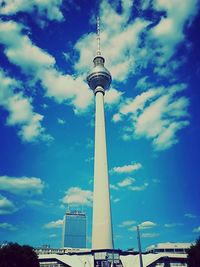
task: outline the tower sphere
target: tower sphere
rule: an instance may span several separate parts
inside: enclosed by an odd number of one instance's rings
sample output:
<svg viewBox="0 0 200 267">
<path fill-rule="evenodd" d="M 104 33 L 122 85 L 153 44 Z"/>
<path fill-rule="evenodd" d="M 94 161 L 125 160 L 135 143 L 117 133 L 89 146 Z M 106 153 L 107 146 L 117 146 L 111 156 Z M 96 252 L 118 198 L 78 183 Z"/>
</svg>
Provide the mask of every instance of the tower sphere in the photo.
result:
<svg viewBox="0 0 200 267">
<path fill-rule="evenodd" d="M 87 77 L 87 81 L 90 88 L 95 91 L 95 90 L 97 87 L 101 87 L 105 90 L 109 88 L 110 85 L 112 80 L 110 72 L 104 67 L 104 63 L 105 61 L 103 57 L 99 55 L 98 55 L 94 58 L 93 63 L 94 61 L 94 67 L 91 72 Z"/>
</svg>

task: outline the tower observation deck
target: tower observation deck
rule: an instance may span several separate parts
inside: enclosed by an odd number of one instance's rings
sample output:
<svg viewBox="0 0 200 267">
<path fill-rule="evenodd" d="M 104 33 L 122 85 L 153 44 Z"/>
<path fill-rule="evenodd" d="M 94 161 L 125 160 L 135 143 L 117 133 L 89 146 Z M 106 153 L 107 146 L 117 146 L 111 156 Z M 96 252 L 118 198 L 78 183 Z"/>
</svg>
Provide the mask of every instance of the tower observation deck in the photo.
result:
<svg viewBox="0 0 200 267">
<path fill-rule="evenodd" d="M 95 103 L 96 107 L 95 116 L 95 145 L 94 168 L 94 180 L 93 203 L 93 211 L 92 234 L 92 249 L 113 249 L 113 244 L 112 221 L 111 217 L 110 196 L 109 190 L 108 167 L 107 160 L 106 137 L 105 125 L 104 104 L 104 96 L 105 92 L 109 87 L 112 80 L 110 72 L 104 67 L 105 59 L 101 56 L 100 45 L 100 34 L 99 19 L 97 19 L 97 37 L 98 45 L 97 54 L 94 58 L 94 67 L 90 73 L 87 77 L 87 81 L 90 88 L 94 91 L 95 97 Z"/>
</svg>

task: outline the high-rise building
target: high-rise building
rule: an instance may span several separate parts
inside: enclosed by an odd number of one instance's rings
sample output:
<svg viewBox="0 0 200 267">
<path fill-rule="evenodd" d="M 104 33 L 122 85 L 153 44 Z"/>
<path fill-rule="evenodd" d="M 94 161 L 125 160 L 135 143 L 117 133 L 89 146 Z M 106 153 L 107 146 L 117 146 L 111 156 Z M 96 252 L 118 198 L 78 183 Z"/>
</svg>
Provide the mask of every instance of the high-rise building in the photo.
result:
<svg viewBox="0 0 200 267">
<path fill-rule="evenodd" d="M 97 22 L 97 37 L 98 45 L 97 54 L 94 58 L 94 67 L 89 75 L 88 74 L 87 80 L 89 87 L 93 90 L 95 97 L 96 103 L 95 126 L 95 145 L 94 168 L 94 179 L 93 202 L 93 211 L 92 234 L 92 249 L 113 249 L 113 245 L 112 222 L 111 217 L 110 196 L 109 192 L 108 169 L 107 159 L 106 138 L 105 126 L 104 109 L 104 96 L 105 92 L 109 87 L 112 79 L 110 73 L 104 66 L 105 59 L 101 56 L 100 45 L 100 36 L 99 19 Z"/>
<path fill-rule="evenodd" d="M 63 247 L 80 248 L 86 248 L 86 224 L 87 222 L 86 215 L 84 212 L 74 211 L 67 211 L 64 216 L 63 225 L 63 230 L 62 245 Z"/>
</svg>

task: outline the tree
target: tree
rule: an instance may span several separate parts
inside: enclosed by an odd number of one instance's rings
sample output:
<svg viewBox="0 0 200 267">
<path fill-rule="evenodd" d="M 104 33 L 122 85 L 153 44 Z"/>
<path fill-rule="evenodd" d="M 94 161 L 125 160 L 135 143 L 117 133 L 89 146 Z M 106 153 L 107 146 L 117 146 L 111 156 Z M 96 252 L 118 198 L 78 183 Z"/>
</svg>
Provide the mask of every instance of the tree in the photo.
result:
<svg viewBox="0 0 200 267">
<path fill-rule="evenodd" d="M 188 267 L 196 267 L 200 266 L 200 237 L 196 240 L 196 244 L 191 246 L 189 250 L 188 251 Z"/>
<path fill-rule="evenodd" d="M 3 267 L 39 267 L 39 263 L 37 255 L 34 251 L 32 247 L 25 245 L 22 246 L 16 243 L 10 243 L 0 248 L 0 266 Z"/>
</svg>

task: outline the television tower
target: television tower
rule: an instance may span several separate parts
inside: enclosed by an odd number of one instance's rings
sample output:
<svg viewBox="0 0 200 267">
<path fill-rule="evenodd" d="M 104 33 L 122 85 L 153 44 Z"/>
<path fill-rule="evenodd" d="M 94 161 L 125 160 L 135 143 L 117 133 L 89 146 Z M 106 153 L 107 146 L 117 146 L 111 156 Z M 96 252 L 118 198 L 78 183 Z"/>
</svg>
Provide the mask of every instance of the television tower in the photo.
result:
<svg viewBox="0 0 200 267">
<path fill-rule="evenodd" d="M 104 96 L 106 89 L 108 89 L 110 85 L 112 80 L 110 72 L 104 67 L 105 59 L 101 56 L 100 43 L 100 22 L 98 17 L 97 20 L 97 53 L 93 60 L 94 66 L 91 72 L 87 77 L 87 81 L 89 86 L 94 92 L 96 100 L 95 129 L 95 146 L 94 169 L 94 180 L 93 203 L 93 211 L 92 234 L 92 249 L 113 249 L 113 244 L 112 221 L 111 217 L 110 196 L 109 191 L 108 168 L 107 159 L 106 136 L 105 127 L 104 104 Z"/>
</svg>

